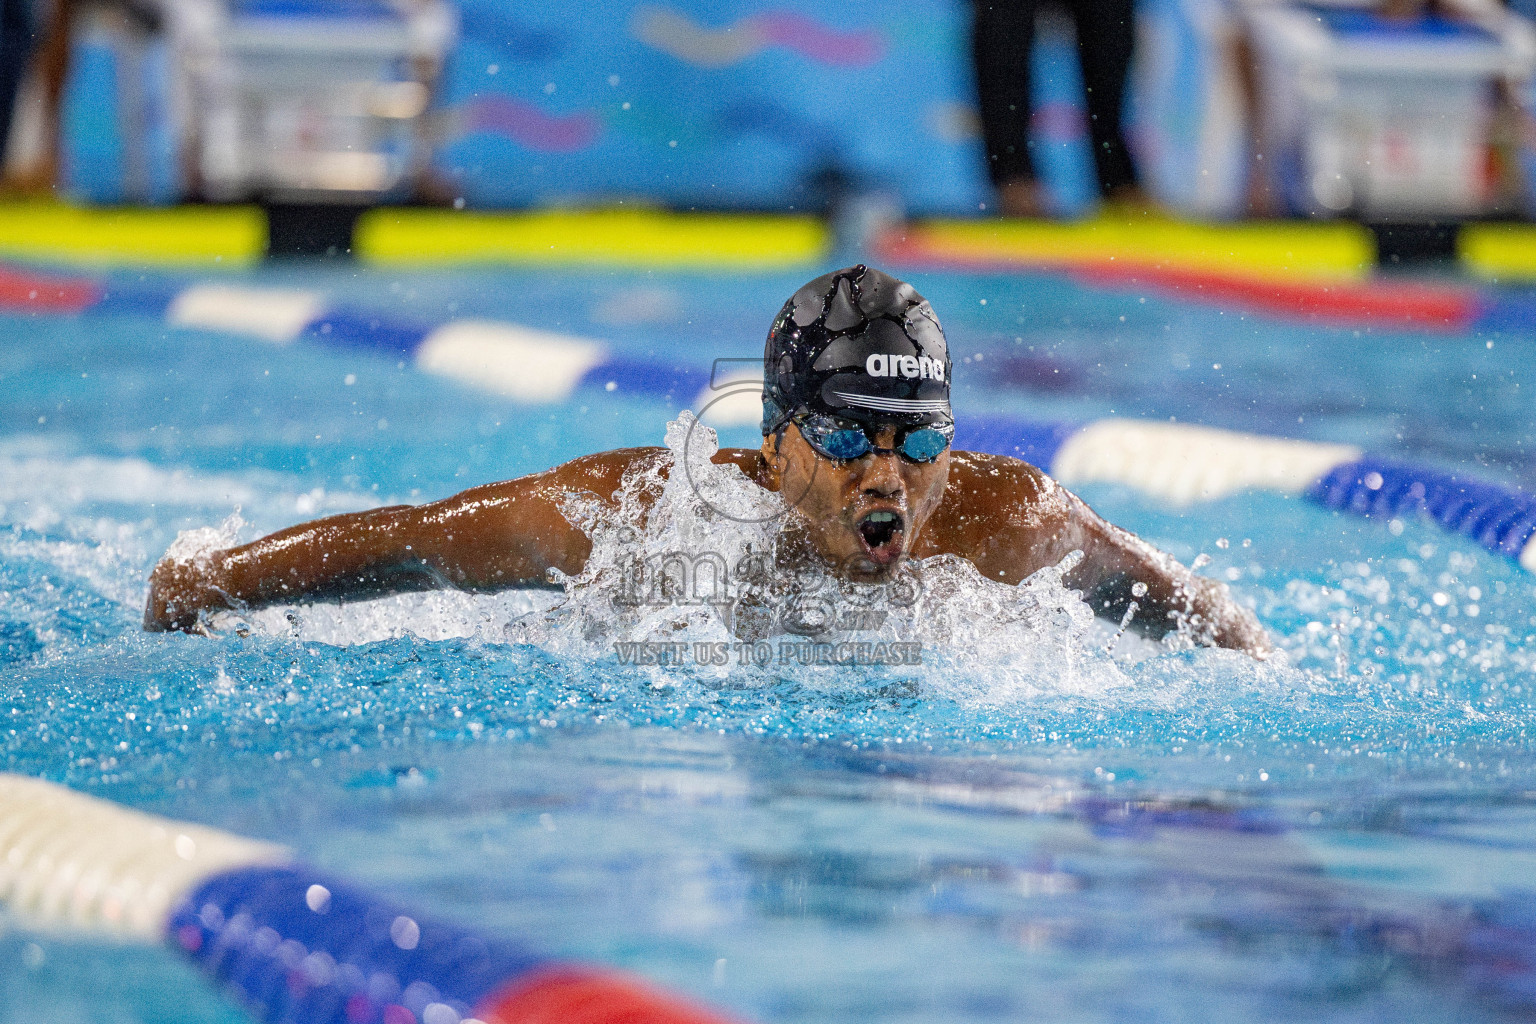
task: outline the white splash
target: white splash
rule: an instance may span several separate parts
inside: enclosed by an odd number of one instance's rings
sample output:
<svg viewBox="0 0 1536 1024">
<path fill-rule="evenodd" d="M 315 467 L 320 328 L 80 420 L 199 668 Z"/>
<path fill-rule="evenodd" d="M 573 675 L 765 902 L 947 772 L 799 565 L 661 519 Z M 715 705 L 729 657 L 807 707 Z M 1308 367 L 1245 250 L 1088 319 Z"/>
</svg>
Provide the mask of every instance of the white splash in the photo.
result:
<svg viewBox="0 0 1536 1024">
<path fill-rule="evenodd" d="M 240 544 L 248 524 L 241 515 L 240 509 L 236 508 L 218 527 L 204 527 L 180 531 L 165 553 L 164 558 L 180 562 L 192 562 L 204 559 L 214 552 Z"/>
<path fill-rule="evenodd" d="M 275 607 L 216 616 L 214 626 L 333 644 L 355 644 L 408 635 L 433 640 L 461 637 L 536 646 L 575 665 L 599 664 L 637 673 L 658 688 L 694 681 L 735 686 L 771 685 L 786 680 L 813 687 L 866 688 L 900 680 L 922 693 L 980 705 L 1008 705 L 1042 695 L 1089 697 L 1115 692 L 1160 704 L 1175 701 L 1182 686 L 1164 684 L 1151 693 L 1138 691 L 1124 666 L 1163 652 L 1163 646 L 1126 635 L 1107 648 L 1115 627 L 1100 621 L 1063 579 L 1078 555 L 1011 585 L 990 581 L 965 559 L 947 555 L 906 564 L 885 584 L 854 584 L 820 568 L 779 560 L 776 546 L 791 510 L 781 497 L 758 486 L 733 464 L 715 464 L 718 441 L 715 431 L 684 411 L 667 429 L 666 448 L 630 469 L 612 503 L 590 495 L 569 494 L 563 512 L 592 540 L 592 552 L 581 573 L 557 579 L 560 591 L 517 591 L 491 596 L 442 591 L 333 604 Z M 234 516 L 218 528 L 183 533 L 171 553 L 186 558 L 234 543 L 243 524 Z"/>
<path fill-rule="evenodd" d="M 0 555 L 9 561 L 38 563 L 82 582 L 89 590 L 136 612 L 142 605 L 149 570 L 160 553 L 159 530 L 151 523 L 151 510 L 200 515 L 208 509 L 255 508 L 258 520 L 282 522 L 293 516 L 368 507 L 379 503 L 372 495 L 316 490 L 296 492 L 292 477 L 255 470 L 236 476 L 161 467 L 139 458 L 73 457 L 56 441 L 46 438 L 16 438 L 0 441 Z M 172 557 L 186 558 L 237 542 L 245 523 L 238 512 L 220 527 L 184 531 L 170 547 Z"/>
<path fill-rule="evenodd" d="M 253 510 L 258 520 L 282 520 L 293 515 L 355 510 L 379 504 L 376 495 L 315 490 L 296 492 L 292 477 L 267 471 L 248 470 L 239 475 L 208 473 L 158 466 L 139 458 L 72 457 L 51 444 L 22 444 L 14 441 L 0 445 L 0 518 L 36 531 L 71 525 L 72 519 L 94 506 L 178 508 L 237 507 Z"/>
<path fill-rule="evenodd" d="M 966 559 L 944 556 L 907 564 L 886 584 L 860 584 L 837 578 L 824 569 L 787 564 L 774 556 L 789 509 L 780 496 L 760 488 L 733 465 L 711 462 L 719 446 L 715 432 L 685 411 L 668 428 L 665 450 L 627 476 L 614 506 L 573 495 L 566 514 L 592 538 L 593 551 L 582 573 L 561 580 L 565 599 L 546 611 L 511 622 L 505 637 L 583 660 L 606 658 L 634 666 L 661 686 L 681 676 L 731 679 L 734 684 L 783 680 L 837 685 L 916 675 L 926 690 L 970 701 L 1010 701 L 1044 692 L 1088 694 L 1131 685 L 1118 663 L 1104 651 L 1107 631 L 1061 578 L 1076 560 L 1045 568 L 1016 586 L 987 580 Z M 1144 656 L 1151 645 L 1129 643 L 1125 650 Z M 916 648 L 921 666 L 909 660 Z"/>
<path fill-rule="evenodd" d="M 432 642 L 465 637 L 500 642 L 508 621 L 540 612 L 559 599 L 557 591 L 514 590 L 494 595 L 483 595 L 452 591 L 414 593 L 335 604 L 277 605 L 252 610 L 219 612 L 211 617 L 213 628 L 223 631 L 250 632 L 339 646 L 349 646 L 411 636 Z"/>
</svg>

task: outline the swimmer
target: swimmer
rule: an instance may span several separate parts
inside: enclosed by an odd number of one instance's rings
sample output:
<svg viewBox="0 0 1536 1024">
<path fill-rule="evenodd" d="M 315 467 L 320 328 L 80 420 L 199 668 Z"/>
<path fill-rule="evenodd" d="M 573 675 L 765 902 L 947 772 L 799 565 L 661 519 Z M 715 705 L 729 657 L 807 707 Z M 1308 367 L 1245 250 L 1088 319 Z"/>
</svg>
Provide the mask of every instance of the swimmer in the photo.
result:
<svg viewBox="0 0 1536 1024">
<path fill-rule="evenodd" d="M 862 264 L 817 278 L 795 293 L 772 323 L 764 354 L 762 442 L 760 449 L 721 449 L 713 458 L 786 499 L 794 511 L 783 520 L 783 542 L 848 579 L 876 583 L 890 578 L 904 561 L 948 554 L 963 557 L 991 580 L 1012 585 L 1080 550 L 1082 557 L 1064 578 L 1098 613 L 1118 621 L 1135 601 L 1134 628 L 1155 638 L 1180 627 L 1201 642 L 1264 657 L 1272 650 L 1262 626 L 1219 582 L 1197 576 L 1170 556 L 1104 520 L 1038 468 L 1015 458 L 951 450 L 954 426 L 950 405 L 951 364 L 945 337 L 931 306 L 909 285 Z M 590 538 L 563 516 L 560 506 L 572 492 L 596 495 L 620 515 L 615 496 L 629 472 L 658 464 L 664 448 L 634 448 L 587 455 L 541 473 L 474 488 L 430 504 L 395 506 L 328 517 L 191 561 L 163 559 L 152 572 L 143 626 L 149 630 L 205 631 L 207 612 L 304 601 L 335 600 L 438 587 L 480 591 L 549 585 L 549 570 L 577 575 L 591 552 Z"/>
</svg>

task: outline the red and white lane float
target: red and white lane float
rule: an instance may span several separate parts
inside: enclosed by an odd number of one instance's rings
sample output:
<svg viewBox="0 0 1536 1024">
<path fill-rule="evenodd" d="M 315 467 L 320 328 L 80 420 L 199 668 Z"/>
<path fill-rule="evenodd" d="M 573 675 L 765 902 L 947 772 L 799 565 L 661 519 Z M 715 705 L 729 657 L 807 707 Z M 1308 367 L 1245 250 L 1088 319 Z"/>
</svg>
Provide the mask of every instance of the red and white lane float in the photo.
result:
<svg viewBox="0 0 1536 1024">
<path fill-rule="evenodd" d="M 197 965 L 221 991 L 233 993 L 255 1017 L 273 1024 L 725 1024 L 727 1018 L 617 971 L 552 959 L 514 942 L 428 919 L 303 864 L 282 847 L 135 811 L 34 778 L 0 773 L 0 899 L 14 919 L 32 928 L 167 944 Z"/>
</svg>

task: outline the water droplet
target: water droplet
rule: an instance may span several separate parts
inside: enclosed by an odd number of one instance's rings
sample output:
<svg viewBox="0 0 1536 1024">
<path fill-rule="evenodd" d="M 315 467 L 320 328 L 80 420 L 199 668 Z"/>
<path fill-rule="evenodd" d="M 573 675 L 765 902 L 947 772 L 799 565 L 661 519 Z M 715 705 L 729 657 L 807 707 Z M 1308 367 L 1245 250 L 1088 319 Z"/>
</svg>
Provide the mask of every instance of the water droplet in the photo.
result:
<svg viewBox="0 0 1536 1024">
<path fill-rule="evenodd" d="M 414 950 L 420 941 L 420 927 L 412 918 L 402 915 L 395 918 L 390 927 L 390 934 L 392 942 L 401 950 Z"/>
</svg>

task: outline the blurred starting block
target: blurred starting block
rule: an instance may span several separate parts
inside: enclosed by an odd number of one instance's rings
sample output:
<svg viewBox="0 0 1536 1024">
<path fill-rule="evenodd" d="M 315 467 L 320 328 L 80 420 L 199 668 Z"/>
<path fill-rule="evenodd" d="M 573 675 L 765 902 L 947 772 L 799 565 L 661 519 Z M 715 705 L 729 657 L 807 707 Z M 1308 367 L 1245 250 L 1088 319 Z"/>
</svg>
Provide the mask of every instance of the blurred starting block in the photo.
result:
<svg viewBox="0 0 1536 1024">
<path fill-rule="evenodd" d="M 1318 4 L 1263 3 L 1246 6 L 1246 17 L 1257 58 L 1259 102 L 1257 138 L 1270 183 L 1291 212 L 1315 216 L 1350 215 L 1377 222 L 1475 217 L 1506 211 L 1518 201 L 1517 160 L 1509 159 L 1517 140 L 1501 137 L 1500 119 L 1509 109 L 1504 97 L 1514 96 L 1536 67 L 1536 31 L 1523 19 L 1505 13 L 1487 26 L 1427 14 L 1410 20 L 1389 20 L 1368 9 Z"/>
<path fill-rule="evenodd" d="M 203 59 L 192 73 L 201 78 L 202 115 L 196 156 L 205 195 L 220 201 L 258 195 L 279 200 L 345 197 L 376 198 L 401 190 L 424 162 L 421 123 L 430 98 L 429 89 L 453 36 L 454 17 L 441 0 L 391 4 L 370 0 L 234 0 L 208 20 L 203 36 L 188 41 Z"/>
<path fill-rule="evenodd" d="M 195 194 L 214 201 L 363 202 L 404 198 L 431 157 L 426 122 L 432 92 L 457 33 L 456 14 L 443 0 L 141 0 L 133 18 L 87 12 L 71 46 L 70 72 L 65 94 L 62 135 L 64 184 L 71 197 L 96 203 L 173 203 Z"/>
</svg>

